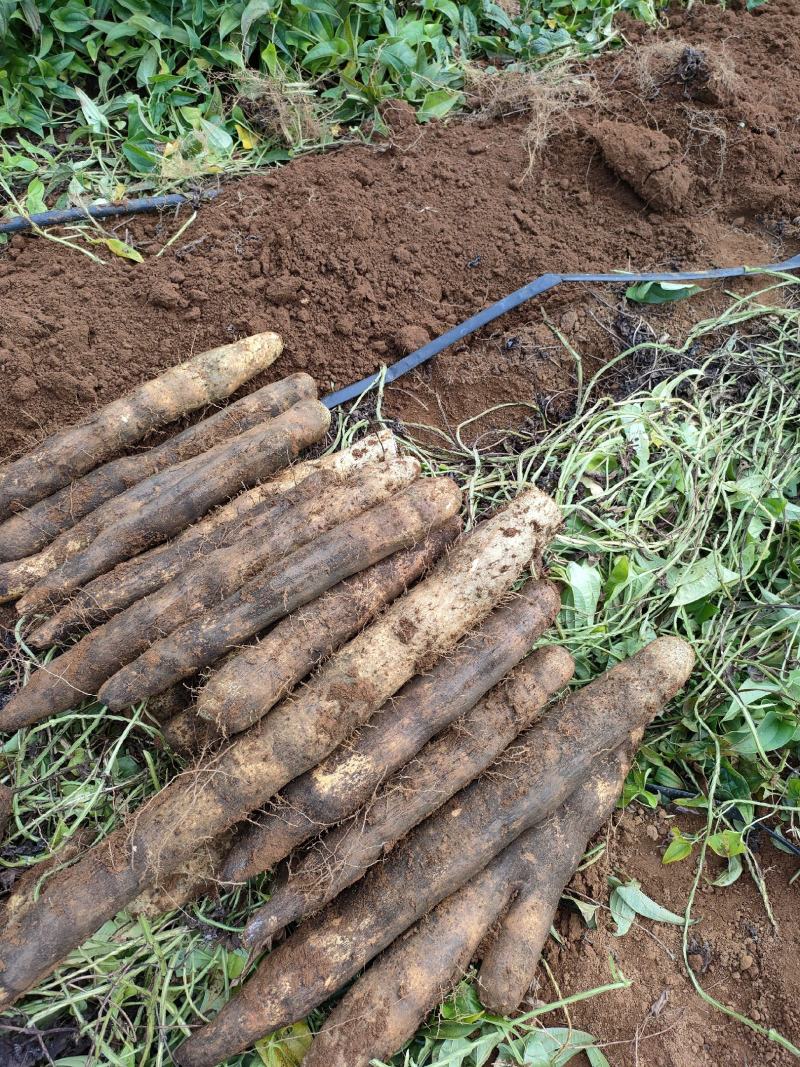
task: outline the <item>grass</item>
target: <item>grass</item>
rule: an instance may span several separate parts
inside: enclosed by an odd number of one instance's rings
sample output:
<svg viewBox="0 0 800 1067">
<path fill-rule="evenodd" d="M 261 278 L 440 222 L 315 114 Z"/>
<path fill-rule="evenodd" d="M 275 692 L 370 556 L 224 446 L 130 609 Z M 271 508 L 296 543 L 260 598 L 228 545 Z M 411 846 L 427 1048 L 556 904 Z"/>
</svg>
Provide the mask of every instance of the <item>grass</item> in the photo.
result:
<svg viewBox="0 0 800 1067">
<path fill-rule="evenodd" d="M 707 820 L 704 833 L 672 842 L 672 861 L 703 857 L 709 847 L 729 859 L 720 884 L 731 883 L 747 869 L 769 899 L 747 836 L 765 820 L 800 844 L 800 729 L 798 722 L 800 627 L 800 318 L 795 279 L 783 277 L 755 296 L 734 299 L 722 317 L 698 324 L 680 345 L 647 342 L 617 358 L 655 384 L 620 399 L 608 395 L 616 371 L 612 364 L 583 386 L 575 414 L 567 421 L 548 426 L 538 408 L 529 410 L 534 430 L 510 431 L 500 446 L 483 451 L 466 443 L 470 425 L 464 424 L 433 447 L 415 444 L 415 427 L 402 430 L 428 472 L 451 473 L 465 488 L 469 522 L 474 522 L 531 483 L 550 490 L 564 507 L 567 523 L 548 556 L 551 573 L 566 584 L 557 637 L 576 656 L 578 680 L 585 681 L 659 634 L 675 633 L 692 641 L 699 665 L 684 696 L 651 728 L 625 788 L 624 801 L 657 805 L 656 785 L 689 789 Z M 52 1056 L 57 1067 L 160 1067 L 189 1025 L 215 1013 L 246 966 L 245 957 L 230 938 L 269 889 L 264 876 L 240 890 L 152 920 L 121 913 L 68 959 L 59 972 L 18 1004 L 11 1024 L 36 1028 L 44 1042 L 57 1041 L 62 1027 L 85 1035 L 86 1048 L 79 1056 Z M 102 837 L 174 774 L 177 766 L 140 706 L 131 717 L 109 715 L 91 703 L 11 737 L 2 750 L 16 805 L 0 860 L 0 871 L 24 870 L 41 889 L 44 860 L 58 862 Z M 514 1022 L 483 1014 L 468 984 L 392 1063 L 406 1067 L 476 1067 L 492 1049 L 519 1063 L 526 1047 L 546 1052 L 563 1040 L 558 1027 L 540 1028 L 537 1013 Z M 258 1050 L 231 1059 L 228 1067 L 286 1067 L 311 1038 L 307 1023 L 294 1027 L 289 1045 L 263 1042 Z M 366 402 L 341 415 L 332 447 L 342 447 L 381 420 L 380 392 L 365 418 Z M 18 633 L 0 684 L 17 685 L 35 659 Z M 611 996 L 628 981 L 612 973 L 609 987 L 580 994 Z"/>
<path fill-rule="evenodd" d="M 421 122 L 439 118 L 462 105 L 465 62 L 475 59 L 499 67 L 528 67 L 556 54 L 592 52 L 614 38 L 614 18 L 622 11 L 654 24 L 666 0 L 523 0 L 520 10 L 488 0 L 422 0 L 413 6 L 373 0 L 210 0 L 43 0 L 0 4 L 0 177 L 30 212 L 192 186 L 212 175 L 238 173 L 285 160 L 297 153 L 366 134 L 366 124 L 381 130 L 380 105 L 395 97 L 412 104 Z"/>
</svg>

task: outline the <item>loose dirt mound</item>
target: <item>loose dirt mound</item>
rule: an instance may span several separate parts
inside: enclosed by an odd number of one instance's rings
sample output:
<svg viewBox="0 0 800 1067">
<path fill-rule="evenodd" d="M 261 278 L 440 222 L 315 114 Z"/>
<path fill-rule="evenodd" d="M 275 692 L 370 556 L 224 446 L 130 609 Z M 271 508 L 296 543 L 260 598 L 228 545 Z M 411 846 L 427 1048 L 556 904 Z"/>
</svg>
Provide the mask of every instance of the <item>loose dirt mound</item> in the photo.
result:
<svg viewBox="0 0 800 1067">
<path fill-rule="evenodd" d="M 389 113 L 395 133 L 391 143 L 342 149 L 231 185 L 161 257 L 137 266 L 110 256 L 106 268 L 46 241 L 19 237 L 0 259 L 0 452 L 14 452 L 188 353 L 273 326 L 285 335 L 288 348 L 275 373 L 308 369 L 326 389 L 341 386 L 402 355 L 543 271 L 625 267 L 674 269 L 771 261 L 795 251 L 800 211 L 800 109 L 794 61 L 800 41 L 800 14 L 792 0 L 773 0 L 753 14 L 700 7 L 672 17 L 672 29 L 655 37 L 638 25 L 630 27 L 631 48 L 595 62 L 593 103 L 571 110 L 569 122 L 559 124 L 530 172 L 524 116 L 505 121 L 454 120 L 446 126 L 418 127 L 401 106 Z M 388 411 L 422 422 L 454 423 L 503 401 L 568 407 L 574 384 L 574 365 L 550 327 L 555 326 L 586 356 L 588 373 L 628 344 L 632 326 L 617 291 L 578 292 L 562 290 L 506 318 L 393 390 Z M 151 257 L 188 217 L 186 212 L 122 223 L 119 230 Z M 687 317 L 709 311 L 714 295 L 675 310 L 650 312 L 657 333 L 681 330 Z M 527 412 L 508 408 L 501 418 L 519 422 Z"/>
</svg>

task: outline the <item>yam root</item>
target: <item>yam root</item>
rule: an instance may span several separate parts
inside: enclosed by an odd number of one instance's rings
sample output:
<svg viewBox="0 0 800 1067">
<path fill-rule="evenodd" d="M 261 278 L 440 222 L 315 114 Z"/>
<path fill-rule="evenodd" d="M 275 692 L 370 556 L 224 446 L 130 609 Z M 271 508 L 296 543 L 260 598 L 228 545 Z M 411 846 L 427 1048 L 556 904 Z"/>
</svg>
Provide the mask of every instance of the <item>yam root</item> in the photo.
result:
<svg viewBox="0 0 800 1067">
<path fill-rule="evenodd" d="M 179 776 L 132 816 L 128 823 L 92 849 L 75 864 L 49 880 L 34 908 L 0 934 L 0 1011 L 51 972 L 61 959 L 140 893 L 181 866 L 205 842 L 219 835 L 265 803 L 290 781 L 322 761 L 414 674 L 443 655 L 507 593 L 533 555 L 551 538 L 560 521 L 560 511 L 546 495 L 530 489 L 461 540 L 429 576 L 388 607 L 384 613 L 328 661 L 308 684 L 286 698 L 257 724 L 231 742 L 214 758 Z"/>
<path fill-rule="evenodd" d="M 174 629 L 242 586 L 251 576 L 341 521 L 360 514 L 412 482 L 419 472 L 419 464 L 414 459 L 401 459 L 389 464 L 377 464 L 356 473 L 352 479 L 343 479 L 322 498 L 302 501 L 273 529 L 258 531 L 204 557 L 154 593 L 137 602 L 82 639 L 79 643 L 35 673 L 0 711 L 0 729 L 16 729 L 68 708 L 88 695 L 96 694 L 104 682 L 147 649 L 151 642 Z"/>
<path fill-rule="evenodd" d="M 271 365 L 282 351 L 282 341 L 278 334 L 266 332 L 205 352 L 171 368 L 157 378 L 144 383 L 121 398 L 99 409 L 82 422 L 48 438 L 33 450 L 0 470 L 0 519 L 5 519 L 15 511 L 41 500 L 92 469 L 116 453 L 141 440 L 149 432 L 183 415 L 230 396 L 244 383 Z"/>
<path fill-rule="evenodd" d="M 136 484 L 166 469 L 198 455 L 270 418 L 277 416 L 300 401 L 317 398 L 316 384 L 308 374 L 298 373 L 262 388 L 226 407 L 147 451 L 121 457 L 91 471 L 81 479 L 8 519 L 0 528 L 0 560 L 15 560 L 34 554 L 75 523 L 107 501 L 121 494 Z"/>
<path fill-rule="evenodd" d="M 235 495 L 242 486 L 250 487 L 288 465 L 302 450 L 324 437 L 330 422 L 330 411 L 315 399 L 302 402 L 270 421 L 263 423 L 185 463 L 155 476 L 154 484 L 163 479 L 152 499 L 131 515 L 124 516 L 99 532 L 92 542 L 31 589 L 26 597 L 25 610 L 38 610 L 63 601 L 72 591 L 121 561 L 126 560 L 182 531 L 211 508 Z"/>
<path fill-rule="evenodd" d="M 678 639 L 665 636 L 578 691 L 515 742 L 489 772 L 456 795 L 395 847 L 388 862 L 372 867 L 366 876 L 310 920 L 266 957 L 242 991 L 222 1009 L 215 1019 L 181 1045 L 174 1055 L 180 1067 L 210 1067 L 251 1046 L 260 1036 L 302 1018 L 334 993 L 376 955 L 438 903 L 466 883 L 523 832 L 556 809 L 583 780 L 597 757 L 623 743 L 632 731 L 646 724 L 685 683 L 695 661 L 690 647 Z"/>
<path fill-rule="evenodd" d="M 6 826 L 10 817 L 12 810 L 13 790 L 9 787 L 0 784 L 0 839 L 4 835 Z"/>
<path fill-rule="evenodd" d="M 434 908 L 411 932 L 394 941 L 342 998 L 324 1024 L 304 1060 L 304 1067 L 368 1067 L 374 1059 L 387 1060 L 410 1039 L 428 1014 L 462 978 L 481 943 L 503 913 L 500 938 L 491 951 L 491 983 L 510 990 L 501 1008 L 492 1006 L 494 999 L 483 985 L 483 1004 L 505 1015 L 516 1009 L 530 984 L 561 893 L 580 860 L 588 839 L 610 814 L 630 764 L 630 751 L 625 746 L 607 758 L 552 816 L 521 835 L 476 876 Z M 513 961 L 514 978 L 510 983 L 503 973 L 503 960 Z M 512 919 L 523 896 L 531 906 Z M 530 887 L 537 884 L 538 909 Z M 515 944 L 509 935 L 514 928 L 520 940 Z M 482 975 L 489 958 L 485 954 Z"/>
<path fill-rule="evenodd" d="M 356 734 L 315 768 L 290 783 L 272 803 L 270 811 L 256 821 L 246 825 L 230 851 L 221 875 L 225 882 L 239 882 L 274 866 L 295 848 L 328 827 L 349 817 L 372 796 L 384 778 L 407 763 L 431 737 L 467 712 L 522 659 L 538 637 L 553 623 L 561 604 L 556 586 L 544 580 L 532 580 L 508 603 L 496 609 L 478 629 L 469 633 L 453 653 L 413 679 Z M 277 695 L 281 678 L 276 678 L 271 692 Z"/>
<path fill-rule="evenodd" d="M 339 584 L 314 603 L 298 610 L 274 626 L 259 643 L 231 656 L 224 669 L 229 678 L 235 673 L 227 669 L 235 663 L 239 664 L 236 674 L 245 678 L 252 666 L 257 672 L 251 683 L 261 685 L 262 702 L 253 705 L 251 721 L 230 721 L 224 703 L 219 703 L 219 717 L 212 720 L 199 714 L 196 707 L 182 709 L 164 727 L 164 736 L 173 748 L 182 753 L 196 752 L 228 735 L 240 732 L 263 716 L 274 704 L 376 616 L 380 610 L 399 596 L 433 564 L 462 530 L 460 519 L 455 516 L 440 528 L 432 531 L 423 541 L 378 563 Z"/>
<path fill-rule="evenodd" d="M 321 908 L 358 879 L 405 834 L 481 774 L 521 731 L 530 725 L 555 692 L 567 684 L 575 668 L 571 657 L 565 650 L 552 645 L 533 654 L 477 703 L 474 708 L 424 747 L 416 758 L 391 777 L 364 809 L 356 813 L 352 820 L 325 834 L 308 853 L 283 872 L 267 903 L 250 918 L 241 938 L 250 951 L 262 947 L 267 940 L 291 923 Z"/>
<path fill-rule="evenodd" d="M 118 565 L 77 591 L 64 607 L 26 638 L 31 648 L 44 649 L 61 642 L 75 632 L 107 619 L 169 582 L 201 556 L 239 540 L 255 527 L 274 522 L 302 500 L 324 492 L 343 477 L 373 462 L 388 461 L 397 457 L 397 441 L 388 431 L 382 431 L 341 452 L 296 464 L 271 479 L 243 493 L 187 529 L 173 540 Z"/>
<path fill-rule="evenodd" d="M 99 700 L 113 710 L 119 710 L 165 689 L 217 661 L 226 653 L 291 612 L 315 599 L 343 580 L 422 540 L 437 522 L 453 517 L 460 507 L 460 493 L 448 478 L 421 478 L 403 492 L 368 511 L 342 523 L 282 559 L 278 568 L 263 570 L 215 608 L 175 629 L 170 635 L 153 643 L 149 649 L 107 681 L 99 691 Z"/>
</svg>

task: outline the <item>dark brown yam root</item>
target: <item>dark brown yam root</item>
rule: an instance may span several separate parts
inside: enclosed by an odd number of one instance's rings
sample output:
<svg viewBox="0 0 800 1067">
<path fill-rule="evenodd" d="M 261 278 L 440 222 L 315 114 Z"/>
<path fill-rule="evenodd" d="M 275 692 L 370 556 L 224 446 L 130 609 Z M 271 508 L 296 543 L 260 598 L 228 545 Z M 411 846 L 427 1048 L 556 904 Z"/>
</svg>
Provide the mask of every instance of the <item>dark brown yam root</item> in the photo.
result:
<svg viewBox="0 0 800 1067">
<path fill-rule="evenodd" d="M 246 676 L 251 663 L 257 664 L 258 673 L 252 682 L 261 681 L 261 672 L 269 671 L 269 690 L 264 686 L 260 717 L 348 640 L 356 634 L 386 606 L 398 597 L 434 563 L 461 531 L 461 520 L 455 516 L 419 543 L 380 562 L 341 583 L 312 604 L 300 609 L 275 625 L 259 643 L 232 657 L 230 662 L 240 662 L 239 673 Z M 199 715 L 196 707 L 181 709 L 164 727 L 164 736 L 173 748 L 182 753 L 195 753 L 231 734 L 239 732 L 252 721 L 233 729 L 221 705 L 221 719 L 213 721 Z M 249 653 L 258 653 L 257 658 L 250 659 Z"/>
<path fill-rule="evenodd" d="M 214 663 L 226 653 L 296 609 L 316 599 L 344 579 L 423 539 L 431 528 L 456 514 L 460 505 L 460 493 L 448 479 L 424 478 L 390 500 L 338 526 L 281 560 L 279 567 L 262 571 L 214 609 L 181 626 L 111 678 L 99 691 L 99 700 L 113 710 L 121 709 L 166 689 L 173 684 Z"/>
<path fill-rule="evenodd" d="M 102 530 L 88 546 L 53 572 L 28 594 L 26 608 L 37 610 L 52 604 L 58 604 L 75 589 L 122 561 L 126 560 L 182 531 L 211 508 L 231 498 L 242 486 L 250 487 L 288 465 L 302 450 L 324 437 L 330 422 L 330 411 L 316 400 L 302 402 L 275 418 L 221 444 L 178 468 L 182 474 L 134 515 L 123 518 Z"/>
<path fill-rule="evenodd" d="M 64 607 L 26 638 L 31 648 L 44 649 L 61 642 L 75 632 L 88 629 L 95 623 L 104 621 L 169 582 L 201 556 L 242 539 L 246 534 L 275 521 L 304 499 L 325 493 L 343 477 L 373 463 L 388 462 L 397 456 L 397 442 L 389 432 L 371 435 L 347 450 L 314 460 L 299 463 L 235 498 L 183 532 L 173 540 L 122 563 L 77 591 Z"/>
<path fill-rule="evenodd" d="M 4 834 L 6 826 L 12 812 L 13 790 L 6 786 L 0 785 L 0 840 Z"/>
<path fill-rule="evenodd" d="M 241 938 L 248 950 L 259 948 L 285 926 L 321 908 L 364 875 L 398 840 L 460 790 L 480 775 L 523 729 L 532 723 L 552 696 L 571 679 L 575 666 L 569 653 L 553 645 L 534 653 L 476 704 L 474 708 L 421 750 L 417 757 L 391 777 L 364 809 L 356 813 L 351 821 L 328 832 L 301 858 L 284 871 L 268 902 L 251 917 Z"/>
<path fill-rule="evenodd" d="M 265 332 L 201 354 L 171 368 L 159 377 L 146 382 L 123 397 L 99 409 L 82 422 L 48 438 L 33 450 L 0 470 L 0 519 L 5 519 L 16 510 L 34 503 L 62 488 L 116 453 L 139 441 L 149 432 L 183 415 L 230 396 L 244 383 L 271 365 L 282 351 L 282 340 L 276 333 Z"/>
<path fill-rule="evenodd" d="M 486 935 L 502 915 L 501 939 L 514 926 L 521 936 L 519 946 L 504 940 L 499 959 L 506 953 L 514 961 L 515 987 L 526 980 L 517 1002 L 503 1009 L 504 1015 L 515 1009 L 529 987 L 563 887 L 580 861 L 586 842 L 611 812 L 631 760 L 623 748 L 606 758 L 560 809 L 543 822 L 522 834 L 474 878 L 441 902 L 406 935 L 394 941 L 351 988 L 329 1016 L 303 1061 L 304 1067 L 367 1067 L 375 1059 L 388 1060 L 416 1031 L 428 1014 L 461 979 Z M 528 889 L 535 884 L 551 889 L 538 911 L 529 910 L 525 924 L 512 919 L 523 893 L 534 904 Z"/>
<path fill-rule="evenodd" d="M 182 491 L 190 481 L 200 479 L 210 457 L 219 465 L 225 449 L 241 450 L 243 444 L 253 446 L 253 437 L 260 429 L 256 427 L 230 442 L 224 442 L 213 450 L 153 475 L 95 509 L 34 556 L 0 565 L 0 600 L 19 598 L 16 611 L 22 615 L 51 609 L 61 596 L 54 590 L 48 592 L 49 583 L 58 583 L 61 575 L 74 557 L 81 557 L 111 526 L 118 530 L 126 524 L 136 523 L 146 509 L 155 507 Z M 261 429 L 278 428 L 278 438 L 267 442 L 267 448 L 280 443 L 280 433 L 291 428 L 292 413 L 303 410 L 315 401 L 304 401 L 270 422 L 259 424 Z M 237 493 L 242 486 L 234 484 L 232 492 Z M 308 435 L 307 426 L 302 432 Z M 288 460 L 294 454 L 290 450 Z"/>
<path fill-rule="evenodd" d="M 290 781 L 321 762 L 413 675 L 448 651 L 494 607 L 557 529 L 561 516 L 554 502 L 536 490 L 529 490 L 463 538 L 424 581 L 417 584 L 327 662 L 310 681 L 275 707 L 268 716 L 231 742 L 216 757 L 179 776 L 132 816 L 128 824 L 91 850 L 72 867 L 48 880 L 40 899 L 22 921 L 6 928 L 0 937 L 0 1011 L 54 970 L 59 961 L 141 892 L 183 865 L 203 845 L 260 807 Z"/>
<path fill-rule="evenodd" d="M 419 464 L 411 458 L 373 465 L 355 473 L 351 479 L 343 478 L 321 498 L 305 500 L 287 513 L 275 528 L 256 532 L 202 558 L 169 583 L 117 615 L 35 673 L 24 688 L 17 692 L 0 712 L 0 729 L 14 730 L 57 713 L 98 692 L 100 686 L 157 639 L 237 590 L 254 574 L 345 519 L 358 515 L 414 481 L 419 471 Z"/>
<path fill-rule="evenodd" d="M 517 1010 L 531 985 L 563 891 L 575 872 L 589 841 L 611 815 L 621 791 L 642 733 L 638 730 L 633 739 L 604 760 L 552 815 L 517 840 L 511 847 L 517 853 L 517 878 L 519 889 L 497 932 L 483 956 L 478 982 L 480 1001 L 492 1012 L 507 1015 Z"/>
<path fill-rule="evenodd" d="M 8 519 L 0 528 L 0 560 L 20 559 L 38 551 L 87 514 L 152 475 L 196 456 L 305 400 L 317 398 L 315 382 L 308 374 L 298 373 L 257 390 L 145 452 L 121 457 L 95 469 L 58 492 Z"/>
<path fill-rule="evenodd" d="M 182 1067 L 210 1067 L 251 1046 L 260 1036 L 302 1018 L 334 993 L 375 956 L 437 904 L 467 882 L 524 831 L 554 811 L 585 778 L 599 755 L 624 743 L 631 732 L 647 723 L 684 685 L 695 662 L 691 648 L 678 639 L 665 636 L 572 695 L 510 747 L 488 773 L 464 789 L 396 845 L 388 862 L 372 867 L 367 875 L 300 928 L 265 958 L 242 992 L 222 1009 L 217 1017 L 176 1050 L 175 1059 Z"/>
<path fill-rule="evenodd" d="M 553 622 L 561 604 L 556 586 L 544 580 L 531 580 L 507 603 L 497 608 L 478 629 L 469 632 L 453 653 L 413 679 L 354 736 L 311 771 L 290 783 L 272 803 L 271 810 L 255 823 L 248 823 L 237 838 L 221 874 L 224 881 L 240 882 L 273 866 L 298 846 L 327 827 L 348 818 L 372 796 L 386 776 L 406 764 L 430 738 L 464 714 L 515 666 Z"/>
<path fill-rule="evenodd" d="M 154 918 L 183 907 L 200 896 L 214 893 L 218 883 L 216 876 L 230 842 L 230 831 L 203 845 L 185 864 L 160 883 L 145 890 L 126 908 L 131 914 Z"/>
</svg>

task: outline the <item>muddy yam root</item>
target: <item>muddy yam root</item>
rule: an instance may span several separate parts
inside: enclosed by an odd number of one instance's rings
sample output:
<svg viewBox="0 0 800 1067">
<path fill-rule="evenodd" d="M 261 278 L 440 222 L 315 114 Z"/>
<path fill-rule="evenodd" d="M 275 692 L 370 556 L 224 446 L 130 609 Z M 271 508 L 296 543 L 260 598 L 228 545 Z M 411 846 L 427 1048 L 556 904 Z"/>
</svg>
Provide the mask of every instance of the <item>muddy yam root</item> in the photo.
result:
<svg viewBox="0 0 800 1067">
<path fill-rule="evenodd" d="M 520 732 L 531 724 L 552 696 L 568 682 L 574 672 L 573 658 L 563 649 L 553 645 L 534 653 L 476 704 L 474 708 L 421 750 L 417 757 L 391 777 L 364 809 L 356 813 L 351 821 L 325 834 L 308 853 L 283 872 L 267 903 L 251 917 L 241 938 L 248 950 L 257 949 L 288 924 L 321 908 L 358 879 L 398 840 L 461 789 L 477 778 Z"/>
<path fill-rule="evenodd" d="M 588 840 L 609 815 L 624 782 L 632 750 L 624 746 L 604 761 L 555 814 L 521 835 L 476 876 L 434 908 L 409 934 L 394 941 L 345 995 L 323 1025 L 304 1061 L 304 1067 L 367 1067 L 375 1059 L 388 1060 L 413 1035 L 428 1014 L 464 976 L 475 953 L 501 915 L 501 933 L 485 958 L 478 987 L 483 1003 L 492 1010 L 508 1014 L 517 1008 L 530 984 L 561 893 L 580 860 Z M 494 1005 L 500 988 L 505 990 L 501 1008 Z M 518 902 L 525 900 L 524 919 Z"/>
<path fill-rule="evenodd" d="M 221 834 L 261 806 L 288 783 L 323 760 L 412 677 L 447 652 L 506 595 L 523 570 L 552 537 L 562 518 L 551 498 L 529 489 L 462 539 L 428 576 L 387 608 L 383 614 L 331 658 L 311 680 L 213 758 L 182 774 L 135 812 L 125 826 L 94 847 L 74 865 L 49 879 L 35 905 L 0 935 L 0 1011 L 54 970 L 60 960 L 139 894 L 180 867 L 206 842 Z M 250 1026 L 243 1035 L 249 1045 Z"/>
<path fill-rule="evenodd" d="M 406 457 L 386 464 L 375 464 L 355 473 L 351 479 L 344 478 L 321 498 L 302 501 L 273 528 L 257 531 L 205 556 L 160 589 L 121 612 L 30 677 L 29 681 L 0 711 L 0 729 L 17 729 L 65 709 L 98 691 L 102 684 L 145 651 L 152 642 L 231 594 L 255 574 L 343 520 L 360 514 L 410 484 L 419 475 L 418 461 Z"/>
<path fill-rule="evenodd" d="M 132 515 L 125 516 L 99 532 L 92 542 L 35 586 L 26 597 L 25 610 L 38 610 L 61 602 L 75 589 L 123 561 L 183 530 L 213 507 L 231 498 L 243 487 L 250 487 L 288 465 L 303 450 L 321 439 L 327 431 L 331 419 L 330 411 L 316 400 L 301 402 L 274 419 L 261 424 L 191 460 L 156 477 L 168 479 L 161 492 Z"/>
<path fill-rule="evenodd" d="M 298 373 L 266 386 L 226 407 L 147 451 L 121 457 L 93 470 L 56 493 L 8 519 L 0 528 L 0 560 L 17 560 L 35 553 L 96 508 L 153 475 L 196 456 L 305 400 L 317 398 L 316 384 L 308 374 Z"/>
<path fill-rule="evenodd" d="M 174 1056 L 181 1067 L 210 1067 L 247 1048 L 266 1033 L 300 1019 L 342 987 L 359 970 L 438 903 L 472 878 L 511 842 L 562 804 L 589 772 L 595 758 L 625 742 L 631 732 L 647 723 L 685 684 L 695 661 L 690 647 L 677 638 L 661 638 L 572 695 L 514 743 L 489 772 L 456 795 L 396 846 L 387 862 L 372 868 L 367 875 L 294 933 L 266 957 L 241 992 L 222 1009 L 217 1017 L 179 1047 Z"/>
<path fill-rule="evenodd" d="M 317 494 L 323 494 L 343 477 L 371 463 L 387 462 L 397 457 L 397 441 L 389 431 L 369 435 L 351 448 L 317 459 L 300 462 L 233 499 L 184 531 L 171 541 L 122 563 L 77 591 L 63 608 L 29 635 L 27 640 L 32 648 L 44 649 L 61 642 L 72 634 L 111 617 L 169 582 L 199 558 L 217 548 L 228 546 L 244 537 L 256 526 L 279 521 L 290 508 Z"/>
<path fill-rule="evenodd" d="M 239 669 L 242 676 L 247 674 L 251 652 L 263 653 L 268 658 L 265 664 L 260 653 L 257 660 L 258 673 L 269 670 L 269 680 L 262 679 L 263 701 L 252 720 L 241 724 L 229 721 L 221 704 L 219 718 L 212 720 L 200 716 L 196 707 L 182 708 L 164 726 L 164 735 L 170 746 L 183 753 L 194 753 L 246 728 L 263 716 L 274 704 L 376 616 L 380 610 L 397 598 L 432 565 L 461 532 L 461 520 L 455 516 L 440 528 L 431 532 L 423 541 L 378 563 L 339 584 L 313 604 L 303 607 L 275 625 L 259 643 L 232 657 L 230 662 L 244 660 Z"/>
<path fill-rule="evenodd" d="M 147 433 L 205 405 L 228 397 L 247 381 L 271 365 L 282 351 L 282 339 L 274 332 L 266 332 L 195 356 L 136 388 L 123 397 L 101 408 L 82 422 L 48 438 L 33 450 L 0 470 L 0 519 L 5 519 L 17 509 L 31 505 L 67 485 L 119 451 L 141 440 Z"/>
<path fill-rule="evenodd" d="M 454 651 L 423 673 L 413 678 L 355 735 L 312 770 L 293 781 L 274 800 L 269 811 L 254 823 L 248 822 L 231 849 L 220 877 L 226 882 L 240 882 L 275 865 L 299 845 L 326 828 L 349 817 L 374 794 L 386 776 L 406 764 L 430 738 L 463 715 L 511 670 L 554 621 L 560 606 L 558 589 L 545 580 L 531 580 L 507 603 L 497 608 L 479 628 L 468 633 Z M 271 683 L 270 693 L 278 693 L 279 678 Z"/>
<path fill-rule="evenodd" d="M 100 689 L 99 700 L 114 711 L 158 693 L 219 659 L 226 653 L 283 616 L 312 601 L 344 579 L 421 540 L 440 522 L 455 516 L 460 506 L 460 490 L 447 478 L 421 478 L 399 495 L 337 526 L 281 560 L 278 569 L 264 571 L 244 585 L 216 608 L 176 629 L 119 672 Z"/>
</svg>

